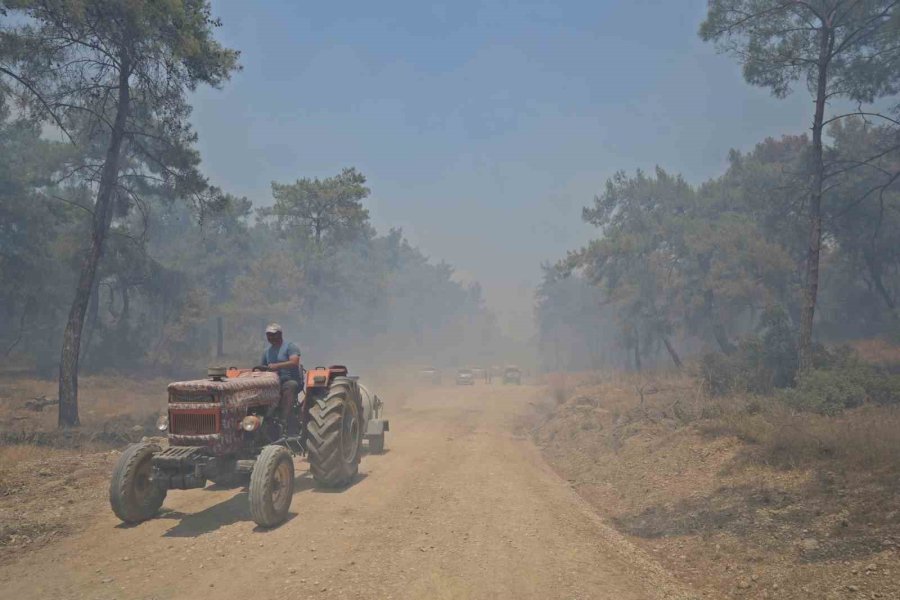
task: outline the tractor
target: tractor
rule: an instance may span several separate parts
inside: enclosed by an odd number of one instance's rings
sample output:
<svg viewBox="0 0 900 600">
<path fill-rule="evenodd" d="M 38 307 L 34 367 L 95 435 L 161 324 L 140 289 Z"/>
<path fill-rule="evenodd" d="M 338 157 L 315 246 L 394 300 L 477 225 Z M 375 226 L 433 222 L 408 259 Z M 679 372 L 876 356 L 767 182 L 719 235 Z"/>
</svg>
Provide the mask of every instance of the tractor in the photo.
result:
<svg viewBox="0 0 900 600">
<path fill-rule="evenodd" d="M 376 433 L 388 430 L 388 422 L 379 418 L 369 394 L 364 400 L 356 377 L 349 376 L 345 365 L 314 368 L 305 373 L 305 391 L 298 395 L 292 414 L 300 426 L 298 435 L 288 435 L 287 423 L 281 422 L 278 409 L 281 388 L 278 375 L 258 366 L 252 369 L 210 368 L 207 379 L 169 383 L 167 413 L 158 419 L 157 428 L 168 435 L 167 448 L 151 442 L 130 445 L 119 457 L 111 478 L 109 496 L 113 512 L 125 523 L 138 523 L 156 516 L 169 490 L 182 490 L 205 487 L 208 481 L 221 484 L 233 483 L 249 477 L 249 498 L 251 518 L 261 527 L 272 527 L 286 520 L 293 494 L 294 472 L 293 456 L 306 454 L 314 480 L 319 486 L 331 488 L 348 485 L 358 473 L 363 437 Z"/>
</svg>

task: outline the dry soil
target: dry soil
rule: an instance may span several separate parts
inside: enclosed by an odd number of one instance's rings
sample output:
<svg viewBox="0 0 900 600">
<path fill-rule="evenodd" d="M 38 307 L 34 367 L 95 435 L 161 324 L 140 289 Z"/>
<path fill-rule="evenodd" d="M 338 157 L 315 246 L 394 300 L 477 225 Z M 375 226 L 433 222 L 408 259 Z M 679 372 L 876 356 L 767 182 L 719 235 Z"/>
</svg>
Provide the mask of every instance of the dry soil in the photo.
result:
<svg viewBox="0 0 900 600">
<path fill-rule="evenodd" d="M 250 519 L 246 489 L 239 487 L 170 492 L 158 518 L 130 528 L 119 523 L 105 503 L 105 480 L 89 474 L 76 477 L 69 487 L 90 484 L 83 493 L 67 495 L 58 510 L 61 520 L 68 510 L 82 520 L 72 533 L 30 550 L 25 547 L 0 564 L 0 596 L 7 598 L 97 599 L 298 598 L 390 598 L 627 599 L 689 598 L 693 595 L 655 561 L 608 526 L 544 461 L 528 435 L 515 435 L 516 426 L 540 399 L 539 387 L 492 385 L 424 388 L 408 397 L 400 410 L 386 397 L 391 427 L 384 455 L 363 456 L 360 478 L 346 489 L 326 493 L 315 488 L 302 458 L 295 461 L 298 476 L 289 521 L 272 530 L 259 530 Z M 84 460 L 105 469 L 113 458 Z M 53 486 L 44 491 L 52 507 L 58 490 Z"/>
</svg>

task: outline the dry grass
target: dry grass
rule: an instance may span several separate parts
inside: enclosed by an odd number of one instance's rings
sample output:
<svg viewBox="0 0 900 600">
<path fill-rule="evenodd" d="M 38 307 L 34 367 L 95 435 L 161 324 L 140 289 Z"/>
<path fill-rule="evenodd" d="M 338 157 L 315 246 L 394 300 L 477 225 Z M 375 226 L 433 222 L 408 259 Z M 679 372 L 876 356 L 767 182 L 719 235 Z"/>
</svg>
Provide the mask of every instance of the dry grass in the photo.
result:
<svg viewBox="0 0 900 600">
<path fill-rule="evenodd" d="M 92 376 L 83 378 L 79 382 L 79 410 L 82 423 L 85 427 L 102 427 L 114 419 L 142 422 L 159 413 L 165 407 L 167 381 L 163 379 L 133 379 L 122 377 L 115 378 Z M 48 406 L 41 412 L 30 411 L 24 408 L 25 402 L 30 399 L 42 396 L 57 398 L 57 382 L 26 377 L 15 377 L 3 375 L 0 379 L 0 430 L 11 431 L 25 428 L 29 429 L 50 430 L 56 427 L 57 410 L 55 406 Z"/>
<path fill-rule="evenodd" d="M 900 407 L 868 405 L 833 416 L 793 411 L 775 399 L 749 395 L 724 398 L 710 398 L 692 377 L 684 373 L 670 372 L 644 373 L 596 372 L 571 375 L 555 374 L 546 377 L 545 381 L 555 404 L 594 409 L 583 417 L 585 421 L 596 420 L 596 424 L 587 423 L 582 427 L 594 430 L 612 448 L 618 447 L 625 438 L 641 432 L 644 427 L 661 427 L 666 431 L 675 431 L 686 426 L 709 437 L 733 437 L 745 445 L 744 457 L 752 462 L 784 468 L 840 468 L 878 471 L 895 469 L 900 451 Z"/>
<path fill-rule="evenodd" d="M 575 393 L 576 397 L 596 397 L 599 406 L 613 415 L 616 425 L 621 426 L 642 422 L 675 426 L 685 425 L 701 418 L 706 399 L 695 380 L 683 373 L 662 371 L 654 373 L 629 373 L 617 372 L 599 373 L 586 381 L 590 383 L 580 386 Z"/>
<path fill-rule="evenodd" d="M 900 366 L 900 345 L 893 344 L 883 339 L 868 339 L 852 342 L 850 345 L 859 357 L 859 358 L 868 363 L 880 366 L 888 367 L 892 367 Z"/>
<path fill-rule="evenodd" d="M 602 406 L 617 415 L 618 426 L 637 423 L 662 423 L 672 429 L 688 425 L 710 436 L 732 436 L 747 445 L 745 456 L 751 460 L 780 467 L 809 468 L 818 467 L 860 469 L 875 471 L 895 469 L 900 451 L 900 407 L 868 405 L 833 416 L 794 411 L 775 399 L 749 395 L 726 398 L 712 398 L 707 396 L 690 376 L 670 373 L 645 376 L 630 374 L 607 376 L 607 382 L 599 387 Z"/>
<path fill-rule="evenodd" d="M 0 446 L 0 474 L 16 465 L 26 462 L 38 461 L 57 456 L 66 453 L 64 451 L 44 446 L 36 446 L 28 444 L 16 444 L 12 445 Z"/>
<path fill-rule="evenodd" d="M 899 597 L 900 589 L 886 573 L 897 571 L 900 542 L 900 488 L 896 458 L 900 453 L 900 408 L 868 405 L 834 416 L 793 412 L 774 399 L 749 396 L 709 398 L 689 375 L 673 373 L 598 373 L 591 376 L 579 374 L 579 385 L 571 385 L 566 398 L 532 433 L 547 459 L 570 484 L 615 526 L 709 597 L 775 597 L 757 593 L 778 583 L 778 598 L 843 598 L 848 580 L 865 592 L 866 597 Z M 884 580 L 855 577 L 873 562 L 885 567 Z M 744 591 L 735 587 L 741 578 L 753 584 Z"/>
<path fill-rule="evenodd" d="M 57 405 L 46 406 L 40 411 L 31 410 L 25 405 L 30 399 L 43 396 L 54 399 L 56 395 L 56 383 L 23 376 L 15 376 L 5 373 L 0 378 L 0 478 L 9 465 L 55 457 L 58 452 L 80 453 L 121 448 L 145 435 L 154 435 L 154 422 L 166 404 L 166 381 L 92 377 L 81 379 L 79 393 L 79 410 L 82 426 L 72 430 L 57 430 Z"/>
<path fill-rule="evenodd" d="M 10 478 L 11 473 L 20 465 L 24 463 L 31 463 L 47 459 L 62 453 L 63 451 L 57 450 L 47 447 L 41 447 L 28 444 L 16 444 L 14 445 L 0 446 L 0 494 L 6 493 L 5 484 Z"/>
<path fill-rule="evenodd" d="M 714 435 L 732 435 L 750 445 L 748 456 L 765 463 L 781 467 L 796 468 L 824 467 L 878 471 L 895 469 L 900 450 L 900 409 L 892 406 L 865 406 L 838 416 L 827 416 L 811 413 L 796 413 L 774 401 L 750 398 L 723 401 L 718 404 L 721 416 L 700 423 L 701 430 Z"/>
<path fill-rule="evenodd" d="M 572 395 L 573 388 L 570 382 L 571 375 L 564 373 L 551 373 L 544 376 L 544 382 L 548 388 L 550 396 L 558 406 L 562 404 Z"/>
<path fill-rule="evenodd" d="M 57 406 L 45 406 L 42 411 L 30 410 L 25 404 L 31 399 L 40 397 L 57 398 L 57 382 L 36 379 L 21 371 L 13 372 L 7 369 L 0 373 L 0 563 L 78 530 L 91 520 L 103 502 L 110 469 L 115 456 L 109 450 L 120 449 L 147 434 L 160 411 L 166 407 L 166 380 L 99 377 L 84 377 L 79 382 L 79 410 L 83 427 L 64 431 L 57 430 Z"/>
</svg>

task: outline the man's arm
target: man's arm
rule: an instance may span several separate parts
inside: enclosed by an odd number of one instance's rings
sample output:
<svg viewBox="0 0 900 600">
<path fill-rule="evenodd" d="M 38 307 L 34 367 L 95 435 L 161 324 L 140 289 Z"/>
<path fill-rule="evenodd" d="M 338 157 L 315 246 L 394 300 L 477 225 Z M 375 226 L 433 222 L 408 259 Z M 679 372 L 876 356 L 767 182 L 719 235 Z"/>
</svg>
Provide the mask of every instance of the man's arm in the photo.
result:
<svg viewBox="0 0 900 600">
<path fill-rule="evenodd" d="M 300 355 L 291 355 L 288 361 L 281 362 L 268 364 L 269 370 L 276 370 L 285 368 L 289 368 L 293 366 L 299 366 L 300 362 Z"/>
<path fill-rule="evenodd" d="M 300 351 L 295 345 L 291 344 L 288 348 L 288 353 L 289 357 L 287 361 L 277 363 L 273 363 L 269 365 L 270 370 L 276 370 L 284 368 L 298 367 L 300 363 Z"/>
</svg>

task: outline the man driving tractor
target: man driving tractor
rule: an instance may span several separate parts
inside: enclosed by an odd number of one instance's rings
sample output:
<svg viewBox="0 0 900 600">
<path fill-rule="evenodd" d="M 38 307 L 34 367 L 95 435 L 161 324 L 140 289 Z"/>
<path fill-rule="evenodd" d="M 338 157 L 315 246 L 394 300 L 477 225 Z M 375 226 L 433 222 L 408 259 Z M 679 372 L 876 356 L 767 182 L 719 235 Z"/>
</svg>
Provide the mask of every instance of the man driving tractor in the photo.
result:
<svg viewBox="0 0 900 600">
<path fill-rule="evenodd" d="M 291 416 L 292 405 L 303 386 L 300 364 L 300 351 L 297 345 L 292 342 L 284 342 L 282 326 L 276 323 L 270 323 L 265 330 L 267 340 L 269 345 L 262 355 L 261 365 L 267 367 L 269 371 L 273 371 L 278 373 L 281 385 L 281 396 L 279 404 L 282 422 L 287 425 L 287 435 L 296 435 L 298 431 L 298 423 Z"/>
</svg>

